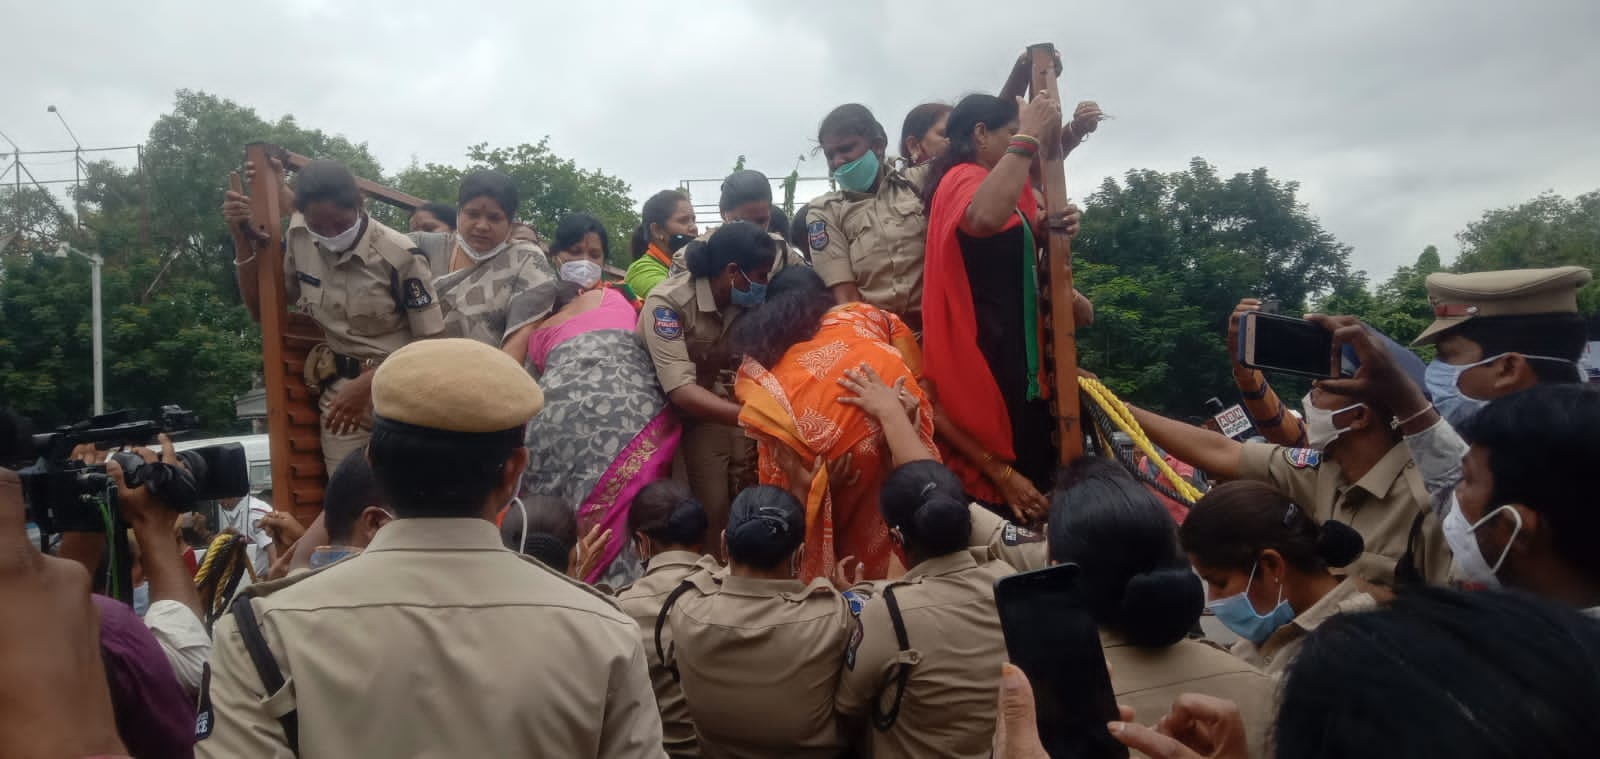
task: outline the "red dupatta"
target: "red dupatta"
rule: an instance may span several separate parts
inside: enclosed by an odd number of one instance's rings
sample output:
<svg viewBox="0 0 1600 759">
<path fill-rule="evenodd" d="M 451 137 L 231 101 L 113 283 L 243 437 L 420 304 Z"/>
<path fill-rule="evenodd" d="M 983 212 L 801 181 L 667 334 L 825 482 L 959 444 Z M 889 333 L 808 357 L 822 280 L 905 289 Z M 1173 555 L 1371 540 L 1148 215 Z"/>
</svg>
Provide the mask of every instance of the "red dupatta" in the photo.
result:
<svg viewBox="0 0 1600 759">
<path fill-rule="evenodd" d="M 952 167 L 942 178 L 930 204 L 926 244 L 923 304 L 924 376 L 932 383 L 938 401 L 951 421 L 990 452 L 1008 462 L 1015 460 L 1011 423 L 1003 397 L 978 343 L 975 307 L 958 236 L 968 207 L 989 171 L 971 162 Z M 943 451 L 946 464 L 962 481 L 969 495 L 990 502 L 1004 502 L 1004 496 L 976 465 L 947 447 Z M 1032 188 L 1025 183 L 1017 202 L 1023 216 L 1012 215 L 1001 231 L 1009 230 L 1037 212 Z"/>
</svg>

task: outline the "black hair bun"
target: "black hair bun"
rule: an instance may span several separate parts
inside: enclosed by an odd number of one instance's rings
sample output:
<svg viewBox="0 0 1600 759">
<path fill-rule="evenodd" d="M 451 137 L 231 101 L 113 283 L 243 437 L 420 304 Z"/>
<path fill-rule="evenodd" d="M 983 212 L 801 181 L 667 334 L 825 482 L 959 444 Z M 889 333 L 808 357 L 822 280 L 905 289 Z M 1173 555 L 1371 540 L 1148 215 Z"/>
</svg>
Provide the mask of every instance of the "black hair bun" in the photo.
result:
<svg viewBox="0 0 1600 759">
<path fill-rule="evenodd" d="M 1173 645 L 1185 637 L 1200 617 L 1205 601 L 1202 581 L 1191 569 L 1173 567 L 1138 574 L 1128 578 L 1112 627 L 1134 646 L 1156 648 Z"/>
<path fill-rule="evenodd" d="M 1360 557 L 1366 547 L 1362 535 L 1350 526 L 1338 521 L 1330 520 L 1321 525 L 1316 544 L 1317 553 L 1328 566 L 1337 568 L 1346 567 Z"/>
<path fill-rule="evenodd" d="M 941 555 L 966 548 L 969 541 L 971 530 L 971 519 L 967 504 L 945 493 L 935 492 L 930 494 L 912 516 L 913 528 L 922 547 L 934 555 Z"/>
</svg>

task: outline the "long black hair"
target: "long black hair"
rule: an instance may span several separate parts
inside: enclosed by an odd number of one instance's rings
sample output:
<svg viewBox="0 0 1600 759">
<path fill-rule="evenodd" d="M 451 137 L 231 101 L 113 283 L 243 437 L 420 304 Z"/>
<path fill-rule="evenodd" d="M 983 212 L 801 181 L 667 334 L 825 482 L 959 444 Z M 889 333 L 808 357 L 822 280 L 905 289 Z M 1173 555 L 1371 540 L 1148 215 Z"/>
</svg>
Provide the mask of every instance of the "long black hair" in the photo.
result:
<svg viewBox="0 0 1600 759">
<path fill-rule="evenodd" d="M 746 273 L 769 268 L 773 265 L 777 252 L 774 242 L 765 229 L 748 222 L 741 221 L 725 224 L 718 228 L 704 244 L 690 246 L 685 255 L 687 268 L 694 278 L 714 278 L 730 263 L 734 263 Z"/>
<path fill-rule="evenodd" d="M 1240 480 L 1224 483 L 1212 489 L 1195 504 L 1179 531 L 1183 549 L 1202 567 L 1248 571 L 1254 567 L 1261 552 L 1269 548 L 1278 552 L 1288 565 L 1301 572 L 1312 573 L 1349 565 L 1365 550 L 1362 536 L 1349 526 L 1337 521 L 1318 522 L 1290 499 L 1264 483 Z"/>
<path fill-rule="evenodd" d="M 910 110 L 903 122 L 899 150 L 908 161 L 911 157 L 905 143 L 914 138 L 919 141 L 944 117 L 952 111 L 952 107 L 946 103 L 932 102 L 921 104 Z"/>
<path fill-rule="evenodd" d="M 676 211 L 680 203 L 687 202 L 690 198 L 680 190 L 663 190 L 651 196 L 642 206 L 640 225 L 635 229 L 630 242 L 630 251 L 635 259 L 643 255 L 651 240 L 651 224 L 664 226 Z"/>
<path fill-rule="evenodd" d="M 837 107 L 828 113 L 819 125 L 817 142 L 821 143 L 829 134 L 861 136 L 869 141 L 869 150 L 874 145 L 887 145 L 886 130 L 866 106 L 856 103 L 849 103 Z"/>
<path fill-rule="evenodd" d="M 967 549 L 971 534 L 971 517 L 960 481 L 943 465 L 933 459 L 910 462 L 895 468 L 885 480 L 880 492 L 880 510 L 885 521 L 890 527 L 899 529 L 904 539 L 907 551 L 925 558 L 935 557 Z"/>
<path fill-rule="evenodd" d="M 1375 611 L 1333 615 L 1306 638 L 1285 675 L 1273 733 L 1276 757 L 1319 757 L 1323 759 L 1435 756 L 1457 759 L 1513 759 L 1520 756 L 1571 759 L 1593 756 L 1600 738 L 1600 725 L 1594 718 L 1594 705 L 1600 702 L 1600 625 L 1574 609 L 1528 596 L 1505 592 L 1463 592 L 1429 587 L 1400 594 L 1390 607 Z"/>
<path fill-rule="evenodd" d="M 735 351 L 752 359 L 770 370 L 794 344 L 811 339 L 819 330 L 822 317 L 838 303 L 818 273 L 809 267 L 787 267 L 771 278 L 764 303 L 743 315 L 730 330 L 730 339 Z"/>
<path fill-rule="evenodd" d="M 463 178 L 458 194 L 458 206 L 465 206 L 470 201 L 479 197 L 487 197 L 496 202 L 508 219 L 514 219 L 520 205 L 519 192 L 513 180 L 507 175 L 490 170 L 480 170 L 472 173 Z"/>
<path fill-rule="evenodd" d="M 1111 458 L 1081 457 L 1063 471 L 1053 497 L 1048 529 L 1050 559 L 1079 565 L 1078 585 L 1095 620 L 1125 638 L 1134 646 L 1165 647 L 1182 640 L 1199 618 L 1204 606 L 1204 588 L 1180 549 L 1175 522 L 1160 500 Z"/>
<path fill-rule="evenodd" d="M 758 485 L 738 493 L 731 505 L 725 534 L 729 559 L 759 570 L 771 570 L 787 559 L 803 544 L 805 537 L 805 509 L 794 496 L 781 488 L 768 485 Z"/>
<path fill-rule="evenodd" d="M 923 206 L 931 208 L 933 197 L 942 178 L 951 169 L 960 164 L 976 161 L 977 155 L 973 132 L 980 123 L 990 130 L 998 130 L 1018 117 L 1019 110 L 1015 100 L 1008 100 L 985 94 L 972 94 L 963 98 L 950 112 L 946 130 L 950 148 L 931 162 L 928 176 L 923 189 Z"/>
<path fill-rule="evenodd" d="M 629 509 L 628 526 L 630 532 L 642 532 L 656 542 L 656 548 L 677 547 L 700 549 L 709 520 L 702 505 L 685 484 L 672 480 L 659 480 L 643 487 L 636 495 Z"/>
</svg>

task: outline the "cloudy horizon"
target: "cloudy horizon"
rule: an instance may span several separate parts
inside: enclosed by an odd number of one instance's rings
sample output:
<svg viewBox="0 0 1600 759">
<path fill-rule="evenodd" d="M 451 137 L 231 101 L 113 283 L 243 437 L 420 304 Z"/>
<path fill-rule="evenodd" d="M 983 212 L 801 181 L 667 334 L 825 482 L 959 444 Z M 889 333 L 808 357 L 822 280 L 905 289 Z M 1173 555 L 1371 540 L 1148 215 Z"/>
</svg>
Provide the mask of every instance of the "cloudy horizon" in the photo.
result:
<svg viewBox="0 0 1600 759">
<path fill-rule="evenodd" d="M 85 147 L 136 144 L 182 89 L 203 90 L 253 108 L 266 120 L 292 113 L 299 123 L 365 143 L 389 173 L 416 161 L 462 165 L 470 144 L 513 145 L 549 136 L 555 153 L 628 181 L 636 200 L 686 179 L 720 177 L 742 153 L 751 167 L 782 177 L 799 163 L 802 176 L 821 176 L 826 169 L 811 151 L 820 117 L 840 102 L 867 103 L 893 136 L 911 105 L 996 89 L 1026 43 L 1050 40 L 1063 50 L 1063 100 L 1096 99 L 1114 118 L 1068 162 L 1069 191 L 1078 199 L 1130 169 L 1182 170 L 1197 155 L 1228 175 L 1265 166 L 1274 178 L 1300 183 L 1300 198 L 1328 231 L 1353 248 L 1352 263 L 1379 283 L 1431 244 L 1450 262 L 1459 249 L 1454 236 L 1483 213 L 1551 191 L 1570 197 L 1600 188 L 1600 100 L 1593 93 L 1600 76 L 1600 2 L 1547 0 L 1518 5 L 1432 0 L 1401 4 L 1247 0 L 1223 6 L 1170 1 L 1121 5 L 1060 2 L 1033 12 L 991 4 L 825 0 L 799 6 L 725 1 L 663 4 L 618 0 L 577 5 L 292 0 L 266 6 L 88 1 L 46 5 L 0 0 L 0 14 L 12 29 L 0 58 L 15 73 L 0 97 L 0 129 L 26 151 L 73 147 L 48 105 L 58 106 Z M 71 178 L 71 159 L 43 156 L 25 162 L 41 180 Z M 266 32 L 255 55 L 239 42 L 253 28 Z"/>
</svg>

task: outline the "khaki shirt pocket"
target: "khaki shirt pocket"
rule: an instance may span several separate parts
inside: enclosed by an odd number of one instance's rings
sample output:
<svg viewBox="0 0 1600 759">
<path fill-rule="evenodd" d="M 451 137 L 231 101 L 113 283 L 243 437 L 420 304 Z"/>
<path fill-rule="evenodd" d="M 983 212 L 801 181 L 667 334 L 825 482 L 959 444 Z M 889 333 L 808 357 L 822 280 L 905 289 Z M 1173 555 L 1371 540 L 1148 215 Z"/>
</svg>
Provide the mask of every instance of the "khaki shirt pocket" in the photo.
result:
<svg viewBox="0 0 1600 759">
<path fill-rule="evenodd" d="M 345 306 L 350 334 L 363 337 L 379 337 L 391 334 L 404 328 L 404 317 L 397 307 L 394 295 L 386 283 L 370 282 L 349 292 Z"/>
</svg>

